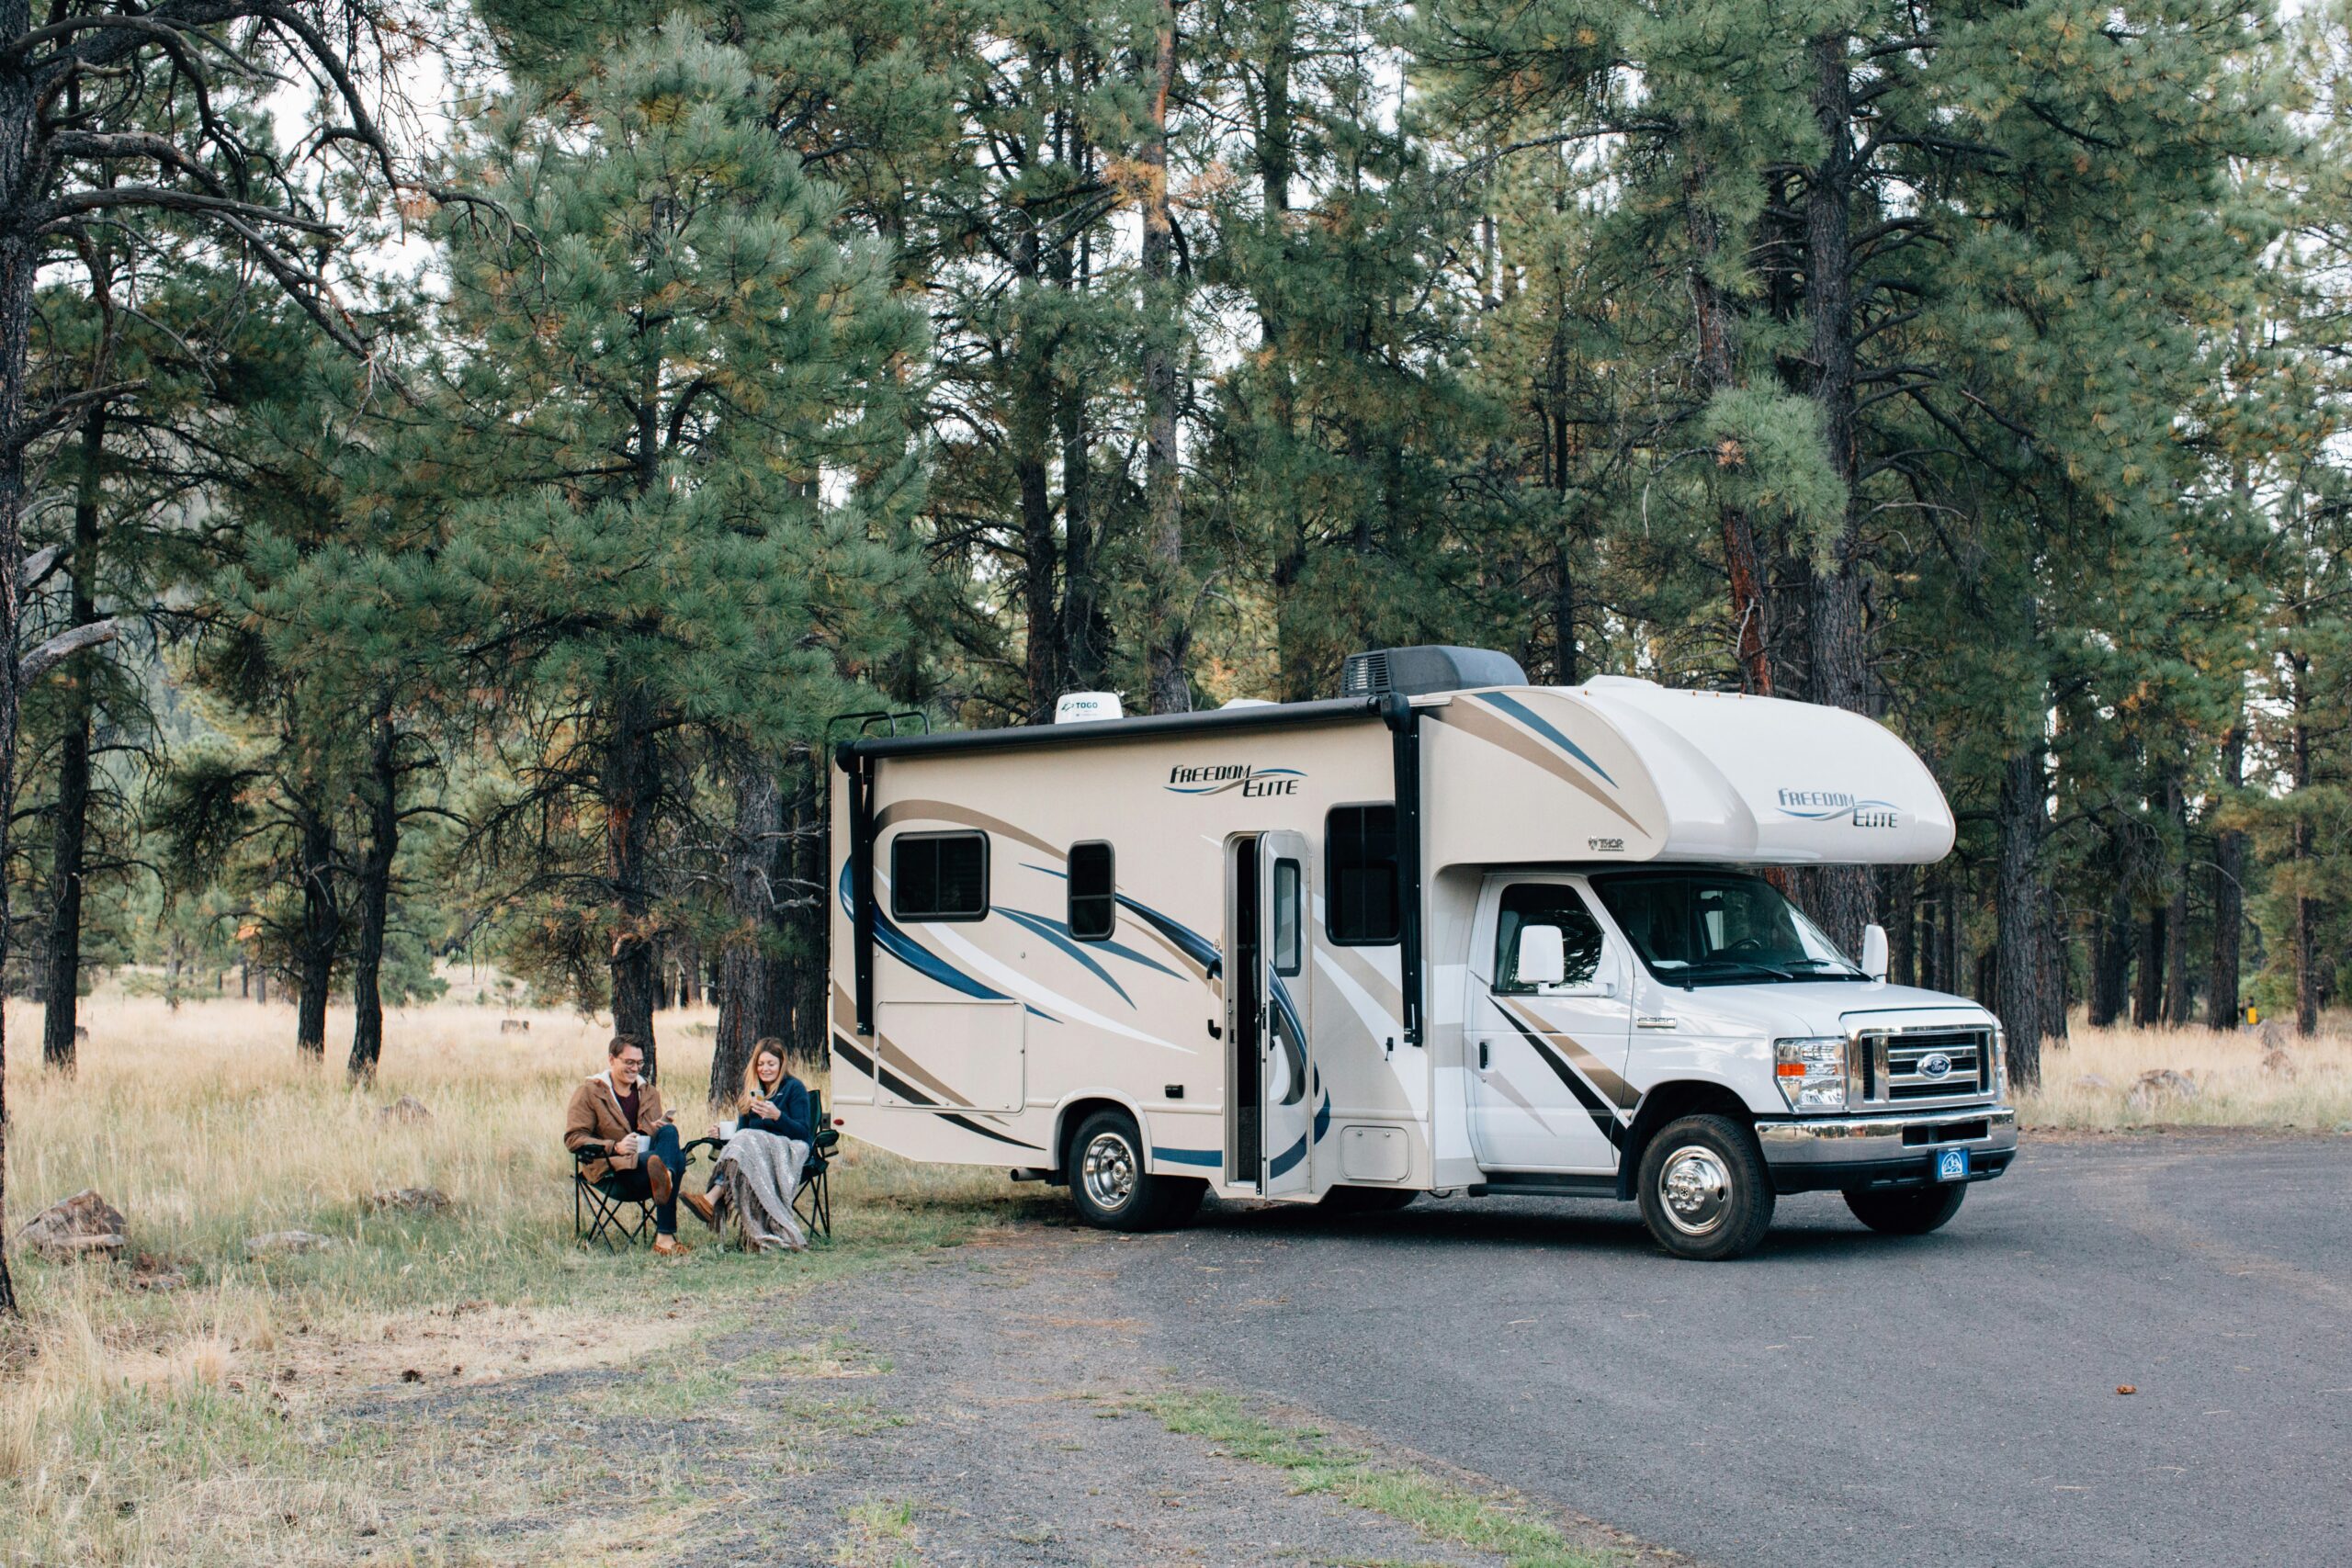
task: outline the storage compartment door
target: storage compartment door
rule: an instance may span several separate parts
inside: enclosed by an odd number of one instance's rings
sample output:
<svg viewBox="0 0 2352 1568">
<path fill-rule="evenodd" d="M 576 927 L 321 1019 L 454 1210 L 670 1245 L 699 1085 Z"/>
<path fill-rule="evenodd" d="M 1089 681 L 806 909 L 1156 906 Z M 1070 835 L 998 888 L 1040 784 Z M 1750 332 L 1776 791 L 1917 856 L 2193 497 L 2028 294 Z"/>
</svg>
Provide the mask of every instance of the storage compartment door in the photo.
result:
<svg viewBox="0 0 2352 1568">
<path fill-rule="evenodd" d="M 883 1001 L 878 1005 L 876 1022 L 880 1103 L 892 1106 L 1010 1111 L 1023 1108 L 1026 1007 L 1015 999 L 984 1001 Z"/>
</svg>

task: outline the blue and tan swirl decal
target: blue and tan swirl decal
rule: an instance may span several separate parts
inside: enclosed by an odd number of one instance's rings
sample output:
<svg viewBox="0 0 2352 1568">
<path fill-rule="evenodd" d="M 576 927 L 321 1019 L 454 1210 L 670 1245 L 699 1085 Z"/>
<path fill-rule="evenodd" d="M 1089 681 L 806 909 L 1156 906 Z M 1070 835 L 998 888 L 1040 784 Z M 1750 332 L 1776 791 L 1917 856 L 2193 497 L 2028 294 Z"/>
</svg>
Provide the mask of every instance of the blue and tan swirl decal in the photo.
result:
<svg viewBox="0 0 2352 1568">
<path fill-rule="evenodd" d="M 1590 754 L 1523 701 L 1502 692 L 1468 694 L 1427 712 L 1440 722 L 1494 745 L 1557 777 L 1603 807 L 1638 832 L 1647 833 L 1639 821 L 1616 799 L 1617 782 Z"/>
</svg>

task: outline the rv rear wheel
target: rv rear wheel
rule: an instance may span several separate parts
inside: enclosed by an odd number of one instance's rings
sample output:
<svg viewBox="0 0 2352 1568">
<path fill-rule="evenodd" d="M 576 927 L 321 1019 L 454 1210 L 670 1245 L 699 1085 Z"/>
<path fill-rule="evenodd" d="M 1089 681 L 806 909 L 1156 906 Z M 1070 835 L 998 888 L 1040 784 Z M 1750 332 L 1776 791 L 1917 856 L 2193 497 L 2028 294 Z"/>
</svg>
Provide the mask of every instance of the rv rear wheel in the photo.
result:
<svg viewBox="0 0 2352 1568">
<path fill-rule="evenodd" d="M 1684 1117 L 1659 1130 L 1644 1149 L 1638 1174 L 1638 1201 L 1643 1217 L 1655 1240 L 1675 1255 L 1701 1261 L 1739 1258 L 1758 1245 L 1770 1224 L 1776 1201 L 1770 1174 L 1751 1129 L 1739 1122 L 1723 1115 L 1705 1114 Z"/>
<path fill-rule="evenodd" d="M 1207 1184 L 1200 1179 L 1158 1176 L 1147 1172 L 1142 1142 L 1133 1121 L 1123 1112 L 1105 1111 L 1086 1118 L 1070 1139 L 1066 1167 L 1072 1199 L 1082 1218 L 1096 1227 L 1125 1231 L 1144 1231 L 1178 1224 L 1197 1208 Z"/>
<path fill-rule="evenodd" d="M 1898 1190 L 1849 1190 L 1843 1194 L 1849 1210 L 1867 1226 L 1881 1233 L 1902 1235 L 1922 1235 L 1939 1229 L 1958 1213 L 1968 1190 L 1963 1183 L 1951 1183 L 1920 1188 Z"/>
<path fill-rule="evenodd" d="M 1401 1211 L 1420 1195 L 1418 1190 L 1339 1185 L 1329 1190 L 1317 1205 L 1322 1212 L 1335 1213 L 1372 1213 Z"/>
</svg>

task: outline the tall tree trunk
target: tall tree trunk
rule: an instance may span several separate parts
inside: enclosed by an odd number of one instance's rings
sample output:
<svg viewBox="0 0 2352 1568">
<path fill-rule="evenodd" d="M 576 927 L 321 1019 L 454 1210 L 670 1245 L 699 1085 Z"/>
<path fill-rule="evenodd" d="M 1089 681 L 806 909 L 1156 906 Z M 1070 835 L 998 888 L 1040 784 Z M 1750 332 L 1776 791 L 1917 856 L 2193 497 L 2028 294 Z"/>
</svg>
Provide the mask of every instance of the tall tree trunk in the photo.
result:
<svg viewBox="0 0 2352 1568">
<path fill-rule="evenodd" d="M 2047 1028 L 2043 992 L 2044 893 L 2039 878 L 2041 846 L 2047 827 L 2043 764 L 2038 747 L 2031 745 L 2003 762 L 1997 808 L 1997 874 L 1996 902 L 1997 960 L 1993 1009 L 2006 1033 L 2009 1081 L 2020 1088 L 2031 1088 L 2040 1082 L 2042 1041 Z"/>
<path fill-rule="evenodd" d="M 51 905 L 45 955 L 43 1055 L 49 1066 L 69 1072 L 74 1068 L 87 820 L 90 791 L 94 671 L 85 665 L 65 671 L 64 726 L 52 828 Z M 96 623 L 101 489 L 107 416 L 104 405 L 97 406 L 82 422 L 74 523 L 74 548 L 68 565 L 72 587 L 72 625 L 78 626 Z"/>
<path fill-rule="evenodd" d="M 2108 909 L 2096 929 L 2087 1021 L 2093 1027 L 2109 1027 L 2124 1015 L 2128 1008 L 2134 939 L 2133 914 L 2129 883 L 2120 872 Z"/>
<path fill-rule="evenodd" d="M 1083 392 L 1074 389 L 1065 393 L 1059 417 L 1064 489 L 1064 558 L 1061 648 L 1066 677 L 1074 690 L 1100 689 L 1108 677 L 1100 626 L 1100 588 L 1095 553 L 1089 426 Z"/>
<path fill-rule="evenodd" d="M 323 812 L 306 798 L 300 806 L 302 830 L 300 847 L 303 911 L 295 964 L 297 993 L 297 1045 L 301 1054 L 322 1060 L 326 1018 L 334 964 L 342 943 L 344 917 L 335 878 L 335 841 L 333 826 Z"/>
<path fill-rule="evenodd" d="M 1182 338 L 1182 315 L 1173 276 L 1173 231 L 1167 180 L 1169 108 L 1176 70 L 1177 0 L 1161 0 L 1147 94 L 1148 129 L 1137 160 L 1143 182 L 1141 265 L 1146 312 L 1141 375 L 1146 420 L 1146 477 L 1149 588 L 1147 652 L 1149 710 L 1156 715 L 1189 711 L 1189 608 L 1183 575 L 1184 545 L 1179 444 L 1178 355 Z"/>
<path fill-rule="evenodd" d="M 2242 1014 L 2240 989 L 2242 954 L 2243 890 L 2246 846 L 2244 832 L 2224 825 L 2215 832 L 2215 863 L 2212 877 L 2212 925 L 2207 1017 L 2212 1028 L 2233 1029 Z M 2217 807 L 2224 814 L 2234 808 L 2234 797 L 2244 784 L 2245 730 L 2243 718 L 2229 730 L 2222 750 L 2222 795 Z"/>
<path fill-rule="evenodd" d="M 2135 942 L 2138 970 L 2133 1000 L 2133 1024 L 2142 1029 L 2156 1027 L 2162 1022 L 2165 943 L 2165 910 L 2161 908 L 2150 911 L 2137 927 Z"/>
<path fill-rule="evenodd" d="M 1694 162 L 1684 178 L 1685 229 L 1692 250 L 1688 280 L 1691 290 L 1701 395 L 1708 399 L 1734 390 L 1739 382 L 1735 308 L 1714 276 L 1723 243 L 1720 220 L 1700 203 L 1704 171 Z M 1773 684 L 1765 617 L 1764 580 L 1752 518 L 1744 508 L 1725 501 L 1718 505 L 1718 521 L 1727 571 L 1735 657 L 1745 692 L 1771 695 Z"/>
<path fill-rule="evenodd" d="M 2307 1037 L 2316 1034 L 2320 998 L 2316 902 L 2309 894 L 2315 840 L 2304 794 L 2312 780 L 2312 736 L 2309 691 L 2310 667 L 2308 656 L 2299 651 L 2290 658 L 2291 688 L 2290 782 L 2296 796 L 2290 847 L 2295 893 L 2291 919 L 2290 942 L 2295 979 L 2296 1024 L 2298 1034 Z"/>
<path fill-rule="evenodd" d="M 605 815 L 606 879 L 620 919 L 608 959 L 615 1032 L 644 1043 L 647 1077 L 653 1078 L 658 1069 L 653 1027 L 655 977 L 654 948 L 648 854 L 658 793 L 658 759 L 650 701 L 643 691 L 630 684 L 616 694 L 611 735 L 605 743 L 601 788 Z"/>
<path fill-rule="evenodd" d="M 2177 777 L 2168 777 L 2164 791 L 2166 813 L 2173 824 L 2181 852 L 2180 862 L 2170 869 L 2171 894 L 2165 919 L 2165 980 L 2162 1013 L 2165 1023 L 2177 1028 L 2190 1022 L 2191 978 L 2188 958 L 2188 841 L 2185 790 Z"/>
<path fill-rule="evenodd" d="M 40 106 L 35 86 L 21 58 L 0 62 L 0 866 L 6 863 L 8 825 L 13 818 L 21 695 L 17 663 L 21 627 L 22 522 L 27 498 L 22 434 L 25 431 L 30 326 L 40 244 L 22 220 L 38 193 L 28 187 Z M 18 1307 L 6 1260 L 6 1083 L 4 1010 L 0 1010 L 0 1314 L 15 1315 Z M 25 0 L 0 0 L 0 37 L 19 38 L 29 28 L 29 8 Z M 9 926 L 9 878 L 0 875 L 0 972 L 5 972 Z"/>
<path fill-rule="evenodd" d="M 1917 870 L 1906 864 L 1884 869 L 1882 892 L 1889 939 L 1889 977 L 1894 984 L 1908 987 L 1917 984 Z"/>
<path fill-rule="evenodd" d="M 1026 633 L 1024 671 L 1031 724 L 1048 723 L 1062 688 L 1061 613 L 1057 595 L 1057 565 L 1060 554 L 1049 487 L 1048 452 L 1055 412 L 1056 393 L 1049 367 L 1035 362 L 1046 353 L 1041 344 L 1025 342 L 1021 350 L 1025 368 L 1017 378 L 1008 438 L 1019 497 L 1023 564 L 1022 594 Z M 1024 339 L 1045 334 L 1023 333 Z"/>
<path fill-rule="evenodd" d="M 821 1067 L 830 1064 L 828 926 L 826 837 L 824 829 L 825 787 L 817 756 L 804 752 L 788 771 L 786 870 L 795 895 L 786 911 L 791 961 L 784 971 L 782 989 L 789 1006 L 776 1031 L 798 1059 Z"/>
<path fill-rule="evenodd" d="M 373 1082 L 382 1055 L 383 1021 L 380 979 L 388 921 L 391 875 L 400 839 L 398 730 L 388 703 L 379 705 L 370 721 L 369 769 L 365 790 L 368 818 L 368 838 L 360 858 L 357 881 L 358 927 L 351 973 L 356 1025 L 347 1071 L 354 1082 Z"/>
<path fill-rule="evenodd" d="M 726 850 L 727 898 L 731 925 L 721 947 L 718 1010 L 708 1093 L 713 1105 L 727 1103 L 737 1092 L 755 1041 L 766 1032 L 762 1016 L 771 985 L 769 944 L 771 905 L 779 892 L 772 877 L 784 828 L 783 805 L 775 773 L 764 759 L 744 747 L 731 758 L 735 819 Z"/>
<path fill-rule="evenodd" d="M 1806 182 L 1805 200 L 1804 299 L 1810 330 L 1811 390 L 1818 408 L 1828 464 L 1847 491 L 1846 513 L 1826 570 L 1813 570 L 1806 621 L 1811 700 L 1858 714 L 1868 712 L 1867 661 L 1864 642 L 1860 513 L 1853 490 L 1858 472 L 1857 344 L 1852 295 L 1851 213 L 1855 171 L 1847 35 L 1841 28 L 1819 34 L 1810 42 L 1814 66 L 1813 107 L 1826 151 Z M 1872 915 L 1871 875 L 1862 866 L 1828 866 L 1810 875 L 1814 913 L 1832 940 L 1852 952 Z M 2006 953 L 2010 937 L 2006 931 L 1999 940 Z"/>
</svg>

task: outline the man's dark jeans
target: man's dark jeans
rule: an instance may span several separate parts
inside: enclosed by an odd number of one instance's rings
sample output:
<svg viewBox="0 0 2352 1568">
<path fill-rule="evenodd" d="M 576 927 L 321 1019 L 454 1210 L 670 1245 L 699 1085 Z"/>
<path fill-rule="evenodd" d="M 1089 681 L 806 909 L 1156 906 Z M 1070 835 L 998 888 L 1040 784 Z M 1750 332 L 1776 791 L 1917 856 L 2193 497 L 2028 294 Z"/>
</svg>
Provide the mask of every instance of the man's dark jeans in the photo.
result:
<svg viewBox="0 0 2352 1568">
<path fill-rule="evenodd" d="M 650 1199 L 652 1189 L 644 1160 L 659 1157 L 673 1177 L 672 1200 L 654 1208 L 655 1228 L 658 1235 L 675 1235 L 676 1227 L 677 1193 L 684 1189 L 686 1165 L 676 1126 L 664 1123 L 645 1144 L 638 1168 L 614 1171 L 600 1184 L 610 1195 L 623 1201 L 642 1201 Z"/>
</svg>

